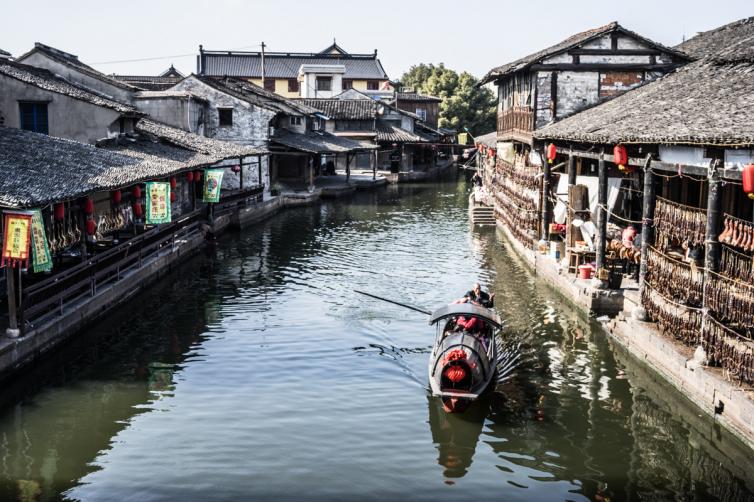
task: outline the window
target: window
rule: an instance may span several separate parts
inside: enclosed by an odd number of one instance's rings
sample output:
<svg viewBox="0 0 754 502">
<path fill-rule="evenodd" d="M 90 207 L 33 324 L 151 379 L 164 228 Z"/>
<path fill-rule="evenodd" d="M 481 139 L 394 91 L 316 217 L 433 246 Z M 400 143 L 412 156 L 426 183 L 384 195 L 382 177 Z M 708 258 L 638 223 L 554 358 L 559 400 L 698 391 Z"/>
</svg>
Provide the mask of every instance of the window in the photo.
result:
<svg viewBox="0 0 754 502">
<path fill-rule="evenodd" d="M 343 90 L 346 90 L 353 89 L 353 80 L 351 79 L 344 79 L 343 78 L 342 83 Z"/>
<path fill-rule="evenodd" d="M 263 83 L 264 89 L 271 92 L 275 92 L 275 79 L 273 78 L 265 78 Z"/>
<path fill-rule="evenodd" d="M 233 125 L 233 108 L 218 108 L 219 122 L 219 126 L 224 127 L 229 127 Z"/>
<path fill-rule="evenodd" d="M 375 80 L 368 80 L 367 83 L 367 90 L 378 90 L 379 88 L 379 81 Z"/>
<path fill-rule="evenodd" d="M 427 110 L 424 108 L 416 108 L 416 115 L 418 115 L 421 119 L 422 121 L 426 121 L 427 114 Z"/>
<path fill-rule="evenodd" d="M 289 78 L 288 81 L 288 92 L 299 92 L 299 83 L 297 79 L 295 78 Z"/>
<path fill-rule="evenodd" d="M 301 125 L 302 121 L 302 117 L 292 116 L 290 118 L 290 124 L 293 125 Z"/>
<path fill-rule="evenodd" d="M 48 123 L 47 102 L 19 102 L 20 116 L 20 128 L 24 130 L 32 131 L 44 134 L 49 134 L 48 127 Z"/>
<path fill-rule="evenodd" d="M 373 121 L 369 120 L 347 120 L 337 120 L 335 124 L 335 129 L 338 131 L 369 131 L 373 130 Z"/>
<path fill-rule="evenodd" d="M 316 79 L 316 90 L 321 91 L 332 91 L 332 77 L 325 77 L 317 76 Z"/>
</svg>

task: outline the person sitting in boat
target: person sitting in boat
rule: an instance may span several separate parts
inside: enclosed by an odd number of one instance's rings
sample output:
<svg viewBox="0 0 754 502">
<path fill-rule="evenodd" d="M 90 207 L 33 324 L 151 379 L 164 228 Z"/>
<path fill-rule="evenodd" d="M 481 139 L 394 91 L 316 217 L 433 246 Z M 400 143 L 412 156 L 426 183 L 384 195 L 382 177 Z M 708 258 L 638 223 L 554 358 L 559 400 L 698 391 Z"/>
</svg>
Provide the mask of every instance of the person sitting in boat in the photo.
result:
<svg viewBox="0 0 754 502">
<path fill-rule="evenodd" d="M 482 290 L 479 283 L 474 283 L 471 290 L 467 291 L 463 298 L 453 303 L 469 303 L 487 308 L 491 308 L 494 304 L 494 292 L 490 295 Z"/>
</svg>

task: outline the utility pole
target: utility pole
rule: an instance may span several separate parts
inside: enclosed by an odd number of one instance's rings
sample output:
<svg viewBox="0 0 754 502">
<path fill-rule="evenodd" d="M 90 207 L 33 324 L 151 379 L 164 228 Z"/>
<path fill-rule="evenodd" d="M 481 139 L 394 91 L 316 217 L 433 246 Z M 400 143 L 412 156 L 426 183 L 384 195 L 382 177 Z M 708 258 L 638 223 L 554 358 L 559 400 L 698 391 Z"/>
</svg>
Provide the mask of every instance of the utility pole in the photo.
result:
<svg viewBox="0 0 754 502">
<path fill-rule="evenodd" d="M 261 47 L 261 71 L 262 83 L 262 87 L 264 87 L 265 73 L 265 49 L 266 45 L 262 40 Z"/>
</svg>

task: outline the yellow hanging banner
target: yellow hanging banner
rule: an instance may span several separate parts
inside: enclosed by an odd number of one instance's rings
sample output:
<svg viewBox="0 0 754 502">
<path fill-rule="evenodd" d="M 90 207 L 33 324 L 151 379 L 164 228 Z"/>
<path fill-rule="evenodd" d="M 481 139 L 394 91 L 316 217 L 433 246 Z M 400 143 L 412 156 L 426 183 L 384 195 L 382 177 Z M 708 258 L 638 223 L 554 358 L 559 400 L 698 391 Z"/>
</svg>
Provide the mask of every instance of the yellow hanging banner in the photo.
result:
<svg viewBox="0 0 754 502">
<path fill-rule="evenodd" d="M 27 212 L 5 212 L 4 217 L 4 236 L 2 254 L 2 259 L 0 262 L 0 266 L 14 266 L 23 264 L 28 267 L 31 238 L 32 214 Z"/>
</svg>

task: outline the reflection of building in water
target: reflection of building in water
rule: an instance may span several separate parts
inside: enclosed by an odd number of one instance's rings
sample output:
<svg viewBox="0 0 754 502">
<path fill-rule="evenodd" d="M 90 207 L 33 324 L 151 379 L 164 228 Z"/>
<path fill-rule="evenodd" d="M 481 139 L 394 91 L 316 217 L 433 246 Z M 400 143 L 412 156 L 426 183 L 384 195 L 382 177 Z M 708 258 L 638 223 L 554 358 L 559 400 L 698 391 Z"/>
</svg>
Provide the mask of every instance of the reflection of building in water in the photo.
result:
<svg viewBox="0 0 754 502">
<path fill-rule="evenodd" d="M 445 468 L 443 473 L 446 478 L 461 478 L 468 472 L 489 408 L 489 399 L 481 399 L 475 402 L 463 413 L 448 413 L 444 411 L 442 402 L 439 398 L 428 397 L 429 420 L 433 441 L 438 450 L 438 464 Z"/>
<path fill-rule="evenodd" d="M 619 363 L 625 363 L 628 376 L 632 384 L 634 397 L 631 410 L 630 427 L 634 440 L 629 476 L 638 498 L 667 499 L 679 499 L 693 493 L 701 500 L 712 499 L 724 501 L 752 500 L 754 496 L 754 474 L 751 470 L 750 451 L 729 433 L 710 421 L 707 417 L 700 417 L 691 403 L 677 398 L 675 390 L 625 354 L 624 349 L 617 347 L 615 353 Z"/>
</svg>

